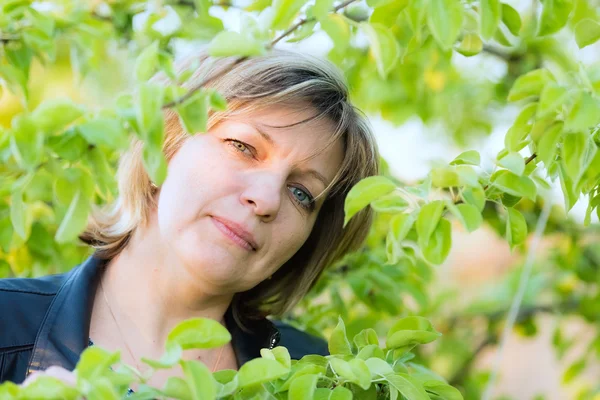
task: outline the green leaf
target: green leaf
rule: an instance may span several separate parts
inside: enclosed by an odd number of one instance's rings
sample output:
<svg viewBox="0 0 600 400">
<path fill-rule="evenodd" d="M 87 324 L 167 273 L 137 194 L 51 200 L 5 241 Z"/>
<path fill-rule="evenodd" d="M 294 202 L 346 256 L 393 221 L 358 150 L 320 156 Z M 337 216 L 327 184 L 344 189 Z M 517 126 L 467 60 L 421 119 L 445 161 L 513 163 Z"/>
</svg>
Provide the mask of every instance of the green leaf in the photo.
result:
<svg viewBox="0 0 600 400">
<path fill-rule="evenodd" d="M 415 218 L 413 214 L 402 213 L 394 216 L 390 221 L 389 233 L 392 233 L 393 239 L 397 242 L 401 242 L 407 235 L 412 228 L 415 221 Z"/>
<path fill-rule="evenodd" d="M 450 222 L 442 218 L 439 222 L 432 235 L 427 243 L 423 243 L 420 236 L 419 239 L 419 245 L 423 253 L 424 258 L 428 261 L 434 264 L 442 264 L 448 255 L 452 244 L 451 233 L 451 226 Z"/>
<path fill-rule="evenodd" d="M 478 54 L 482 51 L 483 45 L 481 38 L 477 34 L 473 33 L 467 33 L 463 38 L 460 44 L 456 47 L 456 51 L 463 55 L 467 57 L 473 56 Z"/>
<path fill-rule="evenodd" d="M 393 192 L 389 194 L 381 197 L 375 201 L 371 202 L 371 206 L 375 211 L 383 213 L 395 213 L 404 211 L 409 205 L 407 201 L 398 193 Z"/>
<path fill-rule="evenodd" d="M 509 171 L 500 171 L 503 173 L 496 175 L 493 185 L 504 192 L 514 196 L 525 197 L 535 200 L 536 194 L 536 187 L 533 181 L 528 176 L 519 176 Z"/>
<path fill-rule="evenodd" d="M 600 39 L 600 23 L 592 19 L 588 18 L 584 18 L 577 23 L 574 29 L 575 37 L 577 44 L 580 49 L 592 44 L 596 42 Z"/>
<path fill-rule="evenodd" d="M 460 185 L 460 180 L 458 174 L 454 168 L 433 168 L 431 171 L 431 181 L 433 186 L 441 188 L 455 187 Z"/>
<path fill-rule="evenodd" d="M 575 205 L 579 198 L 579 192 L 575 192 L 573 183 L 570 177 L 566 171 L 566 168 L 563 161 L 558 163 L 558 169 L 560 181 L 565 203 L 565 208 L 567 212 Z"/>
<path fill-rule="evenodd" d="M 114 118 L 98 117 L 77 126 L 77 130 L 85 139 L 89 143 L 96 145 L 103 145 L 110 148 L 124 150 L 128 148 L 129 144 L 129 138 L 126 131 L 119 120 Z"/>
<path fill-rule="evenodd" d="M 544 88 L 541 93 L 536 115 L 536 117 L 541 119 L 554 113 L 560 111 L 560 107 L 564 104 L 568 94 L 567 89 L 553 82 L 549 82 Z"/>
<path fill-rule="evenodd" d="M 111 372 L 110 367 L 120 360 L 120 352 L 109 352 L 97 346 L 90 346 L 81 355 L 76 367 L 77 380 L 82 379 L 90 381 L 93 381 L 100 377 L 105 376 Z"/>
<path fill-rule="evenodd" d="M 547 168 L 549 167 L 551 162 L 554 161 L 557 151 L 558 147 L 558 143 L 560 142 L 563 132 L 563 122 L 557 121 L 547 128 L 540 140 L 536 152 L 539 160 L 542 161 Z"/>
<path fill-rule="evenodd" d="M 315 3 L 314 7 L 312 8 L 313 16 L 318 20 L 322 19 L 324 17 L 329 13 L 332 11 L 333 7 L 334 0 L 316 0 Z"/>
<path fill-rule="evenodd" d="M 31 119 L 24 115 L 20 115 L 12 120 L 12 134 L 10 137 L 10 147 L 13 155 L 18 165 L 24 169 L 32 169 L 38 166 L 42 159 L 45 139 L 43 132 L 36 127 Z"/>
<path fill-rule="evenodd" d="M 481 157 L 477 151 L 473 150 L 469 150 L 459 154 L 454 160 L 450 161 L 450 165 L 461 165 L 465 164 L 470 165 L 479 165 L 481 162 Z"/>
<path fill-rule="evenodd" d="M 327 15 L 319 21 L 322 29 L 332 40 L 334 43 L 334 49 L 339 52 L 343 52 L 348 47 L 351 34 L 349 25 L 345 17 L 337 13 Z"/>
<path fill-rule="evenodd" d="M 226 344 L 231 340 L 231 336 L 227 329 L 220 323 L 214 320 L 206 318 L 194 318 L 183 321 L 174 327 L 168 335 L 166 345 L 168 349 L 171 344 L 178 344 L 183 350 L 192 349 L 203 349 L 220 347 Z"/>
<path fill-rule="evenodd" d="M 27 84 L 28 82 L 28 78 L 25 72 L 17 68 L 14 65 L 6 64 L 4 65 L 0 65 L 0 77 L 4 79 L 10 91 L 16 95 L 21 95 L 24 99 L 25 103 L 29 97 Z"/>
<path fill-rule="evenodd" d="M 162 146 L 164 130 L 164 122 L 162 110 L 162 106 L 164 95 L 164 87 L 150 83 L 144 83 L 139 85 L 135 103 L 137 122 L 140 132 L 141 138 L 146 142 L 157 148 Z"/>
<path fill-rule="evenodd" d="M 408 375 L 403 373 L 399 373 L 397 374 L 389 374 L 385 376 L 385 378 L 391 387 L 392 387 L 401 393 L 406 399 L 411 400 L 430 400 L 429 396 L 423 388 L 418 382 Z"/>
<path fill-rule="evenodd" d="M 168 343 L 167 348 L 165 352 L 158 361 L 142 357 L 141 361 L 145 363 L 155 369 L 167 369 L 171 368 L 178 363 L 181 359 L 182 353 L 182 349 L 180 345 L 175 343 Z"/>
<path fill-rule="evenodd" d="M 583 372 L 587 365 L 587 361 L 585 357 L 583 357 L 570 365 L 565 371 L 562 378 L 562 384 L 569 384 L 572 380 Z"/>
<path fill-rule="evenodd" d="M 87 218 L 91 208 L 90 199 L 83 194 L 81 190 L 78 190 L 73 198 L 65 215 L 55 235 L 55 240 L 59 243 L 66 243 L 75 240 L 80 233 L 84 230 L 87 224 Z"/>
<path fill-rule="evenodd" d="M 380 24 L 362 23 L 361 26 L 370 44 L 369 49 L 376 62 L 378 72 L 382 78 L 386 78 L 388 74 L 398 61 L 400 53 L 399 45 L 393 33 L 386 27 Z"/>
<path fill-rule="evenodd" d="M 231 31 L 222 31 L 214 37 L 209 46 L 208 51 L 211 56 L 216 57 L 243 56 L 251 56 L 260 55 L 265 52 L 265 45 L 261 42 L 249 36 Z"/>
<path fill-rule="evenodd" d="M 238 386 L 238 379 L 236 370 L 228 370 L 220 370 L 213 373 L 213 376 L 217 384 L 217 397 L 219 398 L 231 395 L 237 390 Z"/>
<path fill-rule="evenodd" d="M 364 390 L 368 389 L 371 385 L 371 374 L 367 365 L 363 359 L 356 358 L 349 361 L 349 364 L 356 378 L 355 383 Z"/>
<path fill-rule="evenodd" d="M 574 105 L 567 117 L 565 123 L 565 130 L 573 132 L 585 130 L 596 125 L 600 122 L 600 102 L 593 95 L 581 90 Z"/>
<path fill-rule="evenodd" d="M 150 45 L 145 48 L 139 55 L 136 59 L 134 69 L 136 78 L 138 82 L 144 82 L 148 80 L 153 76 L 157 69 L 159 64 L 159 54 L 158 41 L 155 41 Z"/>
<path fill-rule="evenodd" d="M 342 386 L 336 386 L 333 390 L 325 388 L 317 388 L 314 395 L 313 400 L 352 400 L 353 396 L 352 391 Z"/>
<path fill-rule="evenodd" d="M 209 102 L 210 106 L 213 110 L 220 111 L 225 111 L 227 108 L 227 100 L 219 93 L 215 90 L 210 90 L 209 93 Z"/>
<path fill-rule="evenodd" d="M 518 36 L 521 28 L 521 19 L 519 13 L 511 6 L 505 3 L 502 3 L 501 16 L 502 14 L 502 21 L 513 35 Z"/>
<path fill-rule="evenodd" d="M 151 147 L 145 144 L 143 151 L 143 164 L 145 168 L 153 182 L 159 187 L 164 181 L 166 179 L 168 168 L 167 162 L 164 154 L 161 149 Z"/>
<path fill-rule="evenodd" d="M 179 377 L 170 376 L 167 380 L 165 385 L 161 392 L 170 398 L 181 399 L 192 399 L 192 393 L 189 386 L 185 380 Z"/>
<path fill-rule="evenodd" d="M 182 360 L 180 363 L 185 376 L 185 380 L 190 390 L 192 400 L 211 400 L 216 399 L 216 386 L 211 373 L 206 365 L 198 361 L 188 361 Z"/>
<path fill-rule="evenodd" d="M 378 344 L 371 344 L 361 348 L 356 357 L 363 360 L 367 360 L 374 357 L 376 358 L 385 359 L 385 355 L 383 351 L 379 346 Z"/>
<path fill-rule="evenodd" d="M 484 191 L 480 186 L 473 187 L 467 188 L 462 191 L 461 196 L 465 202 L 465 203 L 470 204 L 476 207 L 479 211 L 483 211 L 485 205 L 486 199 Z"/>
<path fill-rule="evenodd" d="M 501 4 L 499 0 L 480 0 L 481 33 L 482 37 L 486 40 L 490 40 L 493 36 L 497 28 L 501 18 Z"/>
<path fill-rule="evenodd" d="M 264 348 L 260 350 L 260 355 L 264 358 L 275 360 L 281 363 L 285 368 L 291 368 L 291 360 L 290 355 L 288 351 L 285 347 L 278 346 L 271 350 Z"/>
<path fill-rule="evenodd" d="M 523 108 L 515 120 L 515 121 L 507 133 L 504 141 L 506 149 L 513 152 L 516 152 L 522 149 L 526 144 L 526 138 L 533 126 L 528 122 L 534 118 L 537 107 L 537 103 L 530 103 Z"/>
<path fill-rule="evenodd" d="M 528 233 L 527 226 L 524 216 L 517 210 L 513 208 L 507 208 L 507 214 L 506 237 L 507 240 L 510 245 L 511 249 L 525 242 Z"/>
<path fill-rule="evenodd" d="M 555 82 L 554 78 L 548 70 L 544 69 L 538 69 L 530 72 L 517 78 L 508 95 L 508 101 L 517 101 L 532 96 L 539 96 L 542 90 L 548 82 Z"/>
<path fill-rule="evenodd" d="M 30 229 L 27 223 L 28 218 L 27 217 L 23 200 L 23 191 L 18 190 L 11 193 L 10 219 L 15 232 L 23 239 L 26 241 L 30 233 Z"/>
<path fill-rule="evenodd" d="M 456 205 L 450 204 L 449 203 L 448 208 L 462 224 L 468 232 L 472 232 L 479 228 L 483 221 L 481 213 L 478 208 L 472 205 L 468 204 L 460 204 Z"/>
<path fill-rule="evenodd" d="M 443 49 L 448 50 L 452 48 L 460 33 L 463 21 L 463 7 L 460 1 L 456 0 L 430 0 L 427 23 L 430 31 L 437 42 Z"/>
<path fill-rule="evenodd" d="M 84 110 L 82 106 L 75 104 L 71 99 L 65 98 L 60 98 L 56 99 L 48 100 L 40 104 L 31 115 L 31 122 L 36 125 L 38 129 L 47 134 L 53 134 L 62 130 L 81 116 Z"/>
<path fill-rule="evenodd" d="M 14 397 L 10 396 L 4 397 L 2 390 L 2 385 L 0 385 L 0 396 L 4 399 L 57 399 L 73 400 L 80 398 L 78 390 L 62 380 L 48 375 L 41 375 L 34 380 L 30 384 L 25 387 L 21 387 L 18 389 L 19 395 Z"/>
<path fill-rule="evenodd" d="M 245 11 L 261 11 L 271 5 L 272 1 L 270 0 L 254 0 L 250 5 L 245 8 Z"/>
<path fill-rule="evenodd" d="M 422 382 L 423 387 L 428 393 L 437 395 L 440 399 L 447 400 L 463 400 L 463 396 L 459 390 L 443 382 L 436 380 L 430 379 Z"/>
<path fill-rule="evenodd" d="M 365 362 L 371 374 L 372 379 L 376 379 L 384 376 L 388 374 L 393 374 L 394 372 L 393 368 L 385 360 L 378 358 L 368 358 Z"/>
<path fill-rule="evenodd" d="M 459 178 L 459 182 L 461 186 L 480 187 L 478 176 L 473 167 L 466 165 L 459 165 L 454 168 Z"/>
<path fill-rule="evenodd" d="M 195 93 L 183 103 L 177 106 L 176 109 L 178 113 L 180 121 L 182 125 L 188 134 L 193 134 L 206 132 L 208 119 L 208 106 L 210 97 L 205 92 L 199 91 Z"/>
<path fill-rule="evenodd" d="M 441 217 L 444 209 L 444 202 L 440 200 L 436 200 L 429 203 L 422 207 L 417 218 L 416 224 L 416 228 L 420 244 L 427 245 L 431 236 L 432 236 Z"/>
<path fill-rule="evenodd" d="M 379 345 L 379 340 L 377 334 L 374 329 L 369 328 L 361 330 L 361 332 L 354 336 L 353 341 L 357 348 L 360 350 L 365 347 L 371 345 Z"/>
<path fill-rule="evenodd" d="M 294 379 L 290 386 L 288 394 L 288 400 L 312 400 L 315 392 L 318 379 L 318 376 L 313 374 L 306 375 L 300 376 Z"/>
<path fill-rule="evenodd" d="M 345 200 L 344 210 L 345 214 L 344 227 L 352 217 L 361 210 L 372 202 L 390 193 L 395 190 L 396 184 L 387 178 L 382 176 L 371 176 L 363 179 L 351 188 Z"/>
<path fill-rule="evenodd" d="M 550 35 L 557 32 L 566 25 L 570 14 L 573 8 L 573 0 L 543 0 L 542 2 L 543 6 L 542 11 L 538 25 L 538 36 Z"/>
<path fill-rule="evenodd" d="M 63 133 L 64 134 L 49 137 L 46 142 L 47 146 L 57 155 L 61 158 L 71 161 L 78 161 L 88 149 L 88 144 L 75 128 L 71 128 Z"/>
<path fill-rule="evenodd" d="M 84 387 L 88 390 L 83 391 L 86 400 L 119 400 L 121 397 L 114 386 L 109 379 L 105 377 L 102 377 L 91 381 Z"/>
<path fill-rule="evenodd" d="M 289 373 L 290 369 L 283 366 L 280 362 L 261 358 L 256 358 L 242 365 L 238 373 L 238 387 L 242 388 L 275 380 L 285 376 Z"/>
<path fill-rule="evenodd" d="M 346 331 L 344 323 L 340 316 L 338 319 L 338 323 L 336 327 L 333 331 L 329 339 L 328 345 L 329 353 L 332 355 L 351 355 L 352 351 L 351 346 L 346 335 Z"/>
<path fill-rule="evenodd" d="M 287 42 L 292 43 L 299 42 L 311 36 L 315 33 L 315 27 L 318 21 L 317 20 L 313 20 L 305 23 L 295 30 L 290 37 L 289 35 L 286 39 Z"/>
<path fill-rule="evenodd" d="M 591 163 L 597 150 L 597 147 L 590 135 L 583 132 L 577 132 L 579 133 L 566 134 L 563 141 L 561 153 L 567 173 L 575 186 L 578 184 L 581 178 Z"/>
<path fill-rule="evenodd" d="M 391 264 L 396 264 L 399 260 L 402 251 L 402 247 L 401 243 L 412 228 L 415 221 L 413 214 L 406 214 L 402 213 L 396 215 L 391 219 L 386 240 L 386 249 L 388 258 L 387 262 Z"/>
<path fill-rule="evenodd" d="M 274 16 L 271 24 L 271 28 L 275 30 L 281 30 L 289 28 L 289 27 L 298 14 L 303 5 L 308 1 L 306 0 L 274 0 L 273 4 L 274 12 Z"/>
<path fill-rule="evenodd" d="M 525 163 L 523 158 L 520 154 L 515 152 L 512 152 L 501 158 L 498 162 L 498 165 L 507 169 L 517 175 L 523 175 L 525 168 Z"/>
</svg>

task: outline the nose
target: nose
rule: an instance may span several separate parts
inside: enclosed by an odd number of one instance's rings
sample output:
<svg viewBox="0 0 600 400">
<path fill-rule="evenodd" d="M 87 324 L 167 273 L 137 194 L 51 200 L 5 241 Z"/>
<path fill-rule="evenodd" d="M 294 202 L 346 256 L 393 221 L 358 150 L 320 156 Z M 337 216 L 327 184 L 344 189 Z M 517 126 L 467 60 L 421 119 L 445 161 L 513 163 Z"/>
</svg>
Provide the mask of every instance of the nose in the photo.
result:
<svg viewBox="0 0 600 400">
<path fill-rule="evenodd" d="M 271 171 L 262 170 L 264 171 L 255 171 L 246 177 L 246 185 L 241 195 L 240 199 L 243 204 L 251 207 L 253 212 L 265 222 L 271 221 L 275 219 L 281 207 L 282 193 L 285 182 L 284 178 L 281 174 Z"/>
</svg>

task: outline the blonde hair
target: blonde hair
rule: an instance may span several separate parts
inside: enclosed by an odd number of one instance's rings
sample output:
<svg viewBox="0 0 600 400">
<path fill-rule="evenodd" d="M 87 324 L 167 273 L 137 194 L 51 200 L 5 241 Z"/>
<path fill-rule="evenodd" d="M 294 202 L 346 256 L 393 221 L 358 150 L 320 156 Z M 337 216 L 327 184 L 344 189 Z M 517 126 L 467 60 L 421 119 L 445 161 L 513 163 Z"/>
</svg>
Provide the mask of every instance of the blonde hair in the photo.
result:
<svg viewBox="0 0 600 400">
<path fill-rule="evenodd" d="M 354 216 L 344 229 L 344 200 L 351 187 L 363 178 L 378 174 L 379 158 L 374 138 L 365 117 L 348 101 L 348 90 L 343 77 L 337 68 L 328 62 L 311 56 L 280 50 L 272 50 L 265 55 L 239 60 L 232 58 L 214 59 L 203 54 L 182 61 L 175 67 L 179 72 L 193 65 L 194 73 L 183 85 L 189 89 L 209 80 L 205 87 L 216 89 L 229 102 L 227 111 L 209 113 L 208 130 L 217 123 L 233 113 L 248 113 L 268 105 L 308 106 L 316 110 L 318 114 L 310 120 L 323 118 L 334 123 L 335 130 L 326 147 L 341 138 L 344 148 L 344 159 L 324 201 L 311 234 L 299 251 L 273 274 L 272 279 L 265 280 L 250 290 L 234 295 L 232 309 L 238 323 L 248 318 L 259 318 L 269 315 L 280 315 L 292 308 L 312 287 L 326 266 L 341 258 L 344 254 L 359 249 L 367 234 L 372 220 L 372 210 L 365 209 Z M 79 238 L 96 249 L 95 256 L 104 259 L 111 259 L 121 252 L 138 226 L 143 226 L 148 222 L 150 210 L 156 206 L 156 188 L 143 166 L 143 143 L 135 137 L 128 151 L 121 156 L 117 174 L 119 195 L 113 203 L 101 208 L 94 208 L 86 229 Z M 171 159 L 189 135 L 183 130 L 176 113 L 170 109 L 164 112 L 165 124 L 165 137 L 163 149 L 167 161 Z M 154 80 L 168 84 L 168 80 L 163 76 Z"/>
</svg>

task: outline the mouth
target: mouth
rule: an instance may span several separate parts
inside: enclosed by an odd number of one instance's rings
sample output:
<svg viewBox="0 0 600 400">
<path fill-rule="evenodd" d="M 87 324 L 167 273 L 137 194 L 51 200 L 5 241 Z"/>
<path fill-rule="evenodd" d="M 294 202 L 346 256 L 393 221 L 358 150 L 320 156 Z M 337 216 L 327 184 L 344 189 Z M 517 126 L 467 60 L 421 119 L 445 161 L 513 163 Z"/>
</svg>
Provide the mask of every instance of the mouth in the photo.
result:
<svg viewBox="0 0 600 400">
<path fill-rule="evenodd" d="M 250 233 L 240 225 L 234 222 L 219 217 L 211 216 L 211 220 L 216 227 L 227 237 L 233 242 L 244 249 L 250 251 L 256 251 L 258 247 L 251 233 Z"/>
</svg>

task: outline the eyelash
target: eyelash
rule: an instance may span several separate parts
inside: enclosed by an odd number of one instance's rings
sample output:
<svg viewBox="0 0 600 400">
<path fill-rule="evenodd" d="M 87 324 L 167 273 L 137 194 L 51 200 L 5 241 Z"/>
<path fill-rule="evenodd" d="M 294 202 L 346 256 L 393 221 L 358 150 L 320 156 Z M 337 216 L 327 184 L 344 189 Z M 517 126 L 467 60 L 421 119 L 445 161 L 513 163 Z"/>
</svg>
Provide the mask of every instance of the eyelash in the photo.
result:
<svg viewBox="0 0 600 400">
<path fill-rule="evenodd" d="M 308 211 L 313 211 L 315 205 L 314 198 L 308 190 L 302 186 L 297 187 L 293 187 L 294 189 L 298 189 L 305 193 L 309 200 L 309 204 L 305 204 L 301 202 L 294 197 L 294 200 L 299 206 Z M 242 153 L 245 151 L 235 146 L 238 144 L 243 146 L 252 153 L 247 156 L 255 157 L 256 152 L 253 147 L 243 142 L 232 138 L 228 138 L 224 140 L 229 143 L 234 149 Z"/>
</svg>

